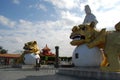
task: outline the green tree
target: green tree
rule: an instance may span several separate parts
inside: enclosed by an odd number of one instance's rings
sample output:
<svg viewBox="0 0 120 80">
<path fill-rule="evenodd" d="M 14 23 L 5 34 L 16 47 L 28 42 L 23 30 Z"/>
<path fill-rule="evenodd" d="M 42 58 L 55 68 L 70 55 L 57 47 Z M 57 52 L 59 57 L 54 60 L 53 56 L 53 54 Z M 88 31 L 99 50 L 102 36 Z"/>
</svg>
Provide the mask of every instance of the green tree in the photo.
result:
<svg viewBox="0 0 120 80">
<path fill-rule="evenodd" d="M 3 49 L 2 46 L 0 46 L 0 50 Z"/>
<path fill-rule="evenodd" d="M 1 54 L 5 54 L 9 51 L 7 50 L 2 48 L 4 47 L 0 46 L 0 52 Z"/>
</svg>

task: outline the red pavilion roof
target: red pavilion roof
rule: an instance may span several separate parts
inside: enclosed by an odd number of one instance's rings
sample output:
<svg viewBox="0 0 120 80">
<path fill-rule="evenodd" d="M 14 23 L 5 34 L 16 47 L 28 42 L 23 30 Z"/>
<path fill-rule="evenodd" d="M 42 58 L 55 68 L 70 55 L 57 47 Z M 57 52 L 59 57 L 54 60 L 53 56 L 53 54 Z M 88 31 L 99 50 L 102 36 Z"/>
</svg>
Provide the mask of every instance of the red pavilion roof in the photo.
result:
<svg viewBox="0 0 120 80">
<path fill-rule="evenodd" d="M 51 52 L 49 51 L 52 49 L 48 48 L 47 43 L 46 46 L 41 50 L 43 51 L 42 54 L 46 56 L 54 56 L 56 55 Z"/>
<path fill-rule="evenodd" d="M 46 51 L 50 51 L 52 49 L 48 48 L 47 43 L 46 46 L 41 50 Z"/>
</svg>

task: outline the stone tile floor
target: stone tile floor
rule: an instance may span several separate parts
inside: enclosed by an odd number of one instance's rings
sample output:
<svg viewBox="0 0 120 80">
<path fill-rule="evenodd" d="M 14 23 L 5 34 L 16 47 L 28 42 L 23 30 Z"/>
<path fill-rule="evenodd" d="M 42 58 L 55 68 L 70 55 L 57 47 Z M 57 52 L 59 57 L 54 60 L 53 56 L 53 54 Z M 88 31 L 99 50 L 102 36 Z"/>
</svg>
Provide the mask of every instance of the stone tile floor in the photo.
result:
<svg viewBox="0 0 120 80">
<path fill-rule="evenodd" d="M 6 68 L 2 69 L 0 69 L 0 80 L 80 80 L 76 77 L 70 77 L 72 76 L 59 75 L 55 73 L 59 70 L 55 69 L 41 69 L 38 71 L 37 71 L 33 69 L 22 69 L 8 68 L 4 69 Z"/>
</svg>

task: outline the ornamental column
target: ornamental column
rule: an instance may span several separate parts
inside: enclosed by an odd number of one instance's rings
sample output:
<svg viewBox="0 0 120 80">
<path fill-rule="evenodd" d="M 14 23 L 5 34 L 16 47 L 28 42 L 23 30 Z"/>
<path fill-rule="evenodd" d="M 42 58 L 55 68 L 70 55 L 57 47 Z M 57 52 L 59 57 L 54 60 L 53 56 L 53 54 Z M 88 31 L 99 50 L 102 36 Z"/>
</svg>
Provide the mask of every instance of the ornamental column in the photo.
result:
<svg viewBox="0 0 120 80">
<path fill-rule="evenodd" d="M 58 68 L 59 66 L 59 46 L 55 46 L 56 53 L 55 62 L 55 68 Z"/>
</svg>

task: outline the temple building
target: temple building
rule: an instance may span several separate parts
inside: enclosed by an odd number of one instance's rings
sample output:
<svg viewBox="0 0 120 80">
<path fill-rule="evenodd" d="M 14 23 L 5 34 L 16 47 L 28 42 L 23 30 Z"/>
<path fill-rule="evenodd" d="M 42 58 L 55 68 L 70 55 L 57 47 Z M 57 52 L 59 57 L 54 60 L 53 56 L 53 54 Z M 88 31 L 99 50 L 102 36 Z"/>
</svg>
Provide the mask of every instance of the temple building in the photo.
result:
<svg viewBox="0 0 120 80">
<path fill-rule="evenodd" d="M 8 54 L 0 54 L 0 65 L 6 65 L 15 64 L 18 58 L 20 58 L 21 54 L 12 54 L 6 53 Z"/>
<path fill-rule="evenodd" d="M 41 55 L 40 53 L 41 59 L 41 63 L 44 64 L 54 64 L 55 62 L 55 54 L 51 52 L 51 50 L 47 45 L 46 43 L 46 45 L 42 50 Z"/>
<path fill-rule="evenodd" d="M 51 52 L 51 50 L 47 45 L 46 43 L 46 45 L 42 50 L 41 54 L 45 56 L 55 56 L 55 54 Z"/>
</svg>

